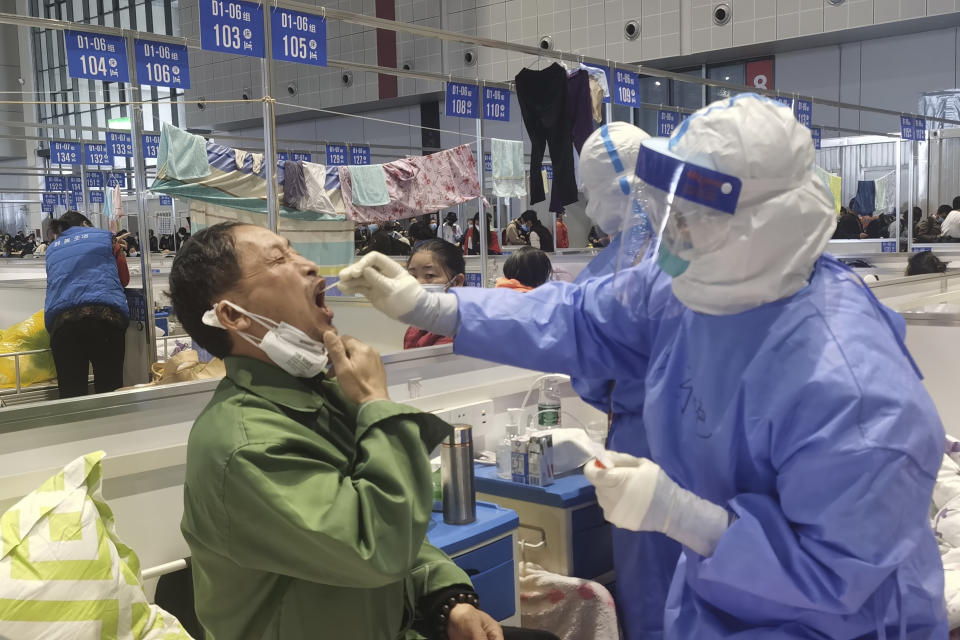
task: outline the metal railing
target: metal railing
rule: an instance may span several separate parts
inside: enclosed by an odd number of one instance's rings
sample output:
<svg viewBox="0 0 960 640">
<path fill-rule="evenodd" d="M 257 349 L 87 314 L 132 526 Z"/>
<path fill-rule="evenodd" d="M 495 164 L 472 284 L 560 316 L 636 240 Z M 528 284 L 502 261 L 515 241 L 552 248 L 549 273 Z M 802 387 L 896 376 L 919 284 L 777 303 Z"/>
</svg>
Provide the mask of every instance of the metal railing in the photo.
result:
<svg viewBox="0 0 960 640">
<path fill-rule="evenodd" d="M 19 395 L 22 391 L 22 380 L 20 364 L 21 357 L 40 354 L 52 351 L 48 348 L 46 349 L 32 350 L 8 353 L 0 353 L 0 358 L 14 358 L 15 382 L 15 388 L 12 390 L 0 390 L 0 395 Z M 41 389 L 45 386 L 54 386 L 52 385 L 42 385 L 35 387 L 31 386 L 31 390 Z"/>
<path fill-rule="evenodd" d="M 50 353 L 51 348 L 5 353 L 0 353 L 0 358 L 14 358 L 15 386 L 9 389 L 0 389 L 0 396 L 9 395 L 20 395 L 26 391 L 22 382 L 21 358 L 28 356 Z M 170 336 L 156 337 L 157 342 L 163 341 L 162 355 L 164 359 L 171 356 L 169 342 L 178 340 L 191 341 L 190 335 L 184 334 L 179 334 Z M 39 383 L 27 385 L 29 391 L 40 391 L 56 387 L 55 379 Z M 158 345 L 157 356 L 161 357 L 161 350 Z"/>
</svg>

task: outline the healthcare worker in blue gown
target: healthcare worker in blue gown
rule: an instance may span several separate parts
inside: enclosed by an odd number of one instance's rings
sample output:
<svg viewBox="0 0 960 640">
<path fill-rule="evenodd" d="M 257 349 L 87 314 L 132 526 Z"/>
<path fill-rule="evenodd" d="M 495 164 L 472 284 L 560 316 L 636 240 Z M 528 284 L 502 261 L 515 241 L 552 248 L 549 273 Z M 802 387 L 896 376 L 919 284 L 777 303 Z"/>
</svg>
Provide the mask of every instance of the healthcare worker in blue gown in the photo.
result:
<svg viewBox="0 0 960 640">
<path fill-rule="evenodd" d="M 464 288 L 444 295 L 425 291 L 393 261 L 370 255 L 341 273 L 348 290 L 359 291 L 388 316 L 455 338 L 455 352 L 524 367 L 529 354 L 506 338 L 516 332 L 539 344 L 538 367 L 603 380 L 644 379 L 643 417 L 650 457 L 614 453 L 612 467 L 585 466 L 607 520 L 623 529 L 661 532 L 683 545 L 663 614 L 665 638 L 946 638 L 942 565 L 927 515 L 943 449 L 944 431 L 904 343 L 905 322 L 878 302 L 853 271 L 823 251 L 835 225 L 832 198 L 814 173 L 814 150 L 808 129 L 796 122 L 790 110 L 764 98 L 743 94 L 702 109 L 684 122 L 669 140 L 652 138 L 641 143 L 637 166 L 638 196 L 655 229 L 662 230 L 657 258 L 577 286 L 552 282 L 529 293 Z M 576 344 L 576 371 L 559 343 Z M 618 574 L 645 567 L 617 567 Z"/>
</svg>

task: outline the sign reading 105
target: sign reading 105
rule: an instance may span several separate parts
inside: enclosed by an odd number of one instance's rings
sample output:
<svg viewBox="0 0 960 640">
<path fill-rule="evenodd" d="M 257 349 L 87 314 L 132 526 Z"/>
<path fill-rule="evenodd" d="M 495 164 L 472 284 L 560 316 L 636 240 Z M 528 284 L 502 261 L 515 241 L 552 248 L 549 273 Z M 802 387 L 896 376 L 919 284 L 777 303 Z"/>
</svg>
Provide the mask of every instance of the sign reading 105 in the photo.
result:
<svg viewBox="0 0 960 640">
<path fill-rule="evenodd" d="M 241 50 L 241 32 L 239 26 L 224 24 L 218 24 L 214 26 L 214 32 L 217 46 L 225 48 Z M 237 21 L 243 20 L 243 8 L 238 4 L 230 2 L 225 3 L 220 0 L 212 0 L 212 16 L 224 16 Z"/>
</svg>

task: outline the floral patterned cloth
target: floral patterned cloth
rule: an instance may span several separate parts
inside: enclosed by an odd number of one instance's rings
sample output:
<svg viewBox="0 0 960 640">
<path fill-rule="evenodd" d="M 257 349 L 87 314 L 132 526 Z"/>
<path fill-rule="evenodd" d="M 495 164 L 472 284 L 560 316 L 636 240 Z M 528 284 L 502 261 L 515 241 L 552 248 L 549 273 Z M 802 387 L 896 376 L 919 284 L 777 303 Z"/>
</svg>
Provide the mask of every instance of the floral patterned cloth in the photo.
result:
<svg viewBox="0 0 960 640">
<path fill-rule="evenodd" d="M 383 165 L 385 173 L 390 204 L 378 206 L 361 206 L 354 204 L 349 167 L 339 167 L 340 185 L 348 219 L 365 223 L 412 217 L 427 212 L 439 211 L 481 197 L 475 160 L 468 144 L 425 156 L 397 160 Z"/>
</svg>

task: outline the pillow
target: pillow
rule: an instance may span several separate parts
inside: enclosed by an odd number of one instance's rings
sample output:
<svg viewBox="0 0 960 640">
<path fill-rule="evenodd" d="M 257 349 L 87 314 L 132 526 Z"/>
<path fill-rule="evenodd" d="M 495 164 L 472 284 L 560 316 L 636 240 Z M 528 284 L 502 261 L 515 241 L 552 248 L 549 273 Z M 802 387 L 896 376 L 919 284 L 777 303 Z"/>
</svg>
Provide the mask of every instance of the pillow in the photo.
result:
<svg viewBox="0 0 960 640">
<path fill-rule="evenodd" d="M 76 459 L 0 516 L 0 639 L 61 640 L 191 640 L 176 618 L 148 602 L 141 583 L 139 561 L 135 553 L 118 539 L 112 511 L 102 499 L 102 460 L 106 454 L 100 451 Z"/>
</svg>

